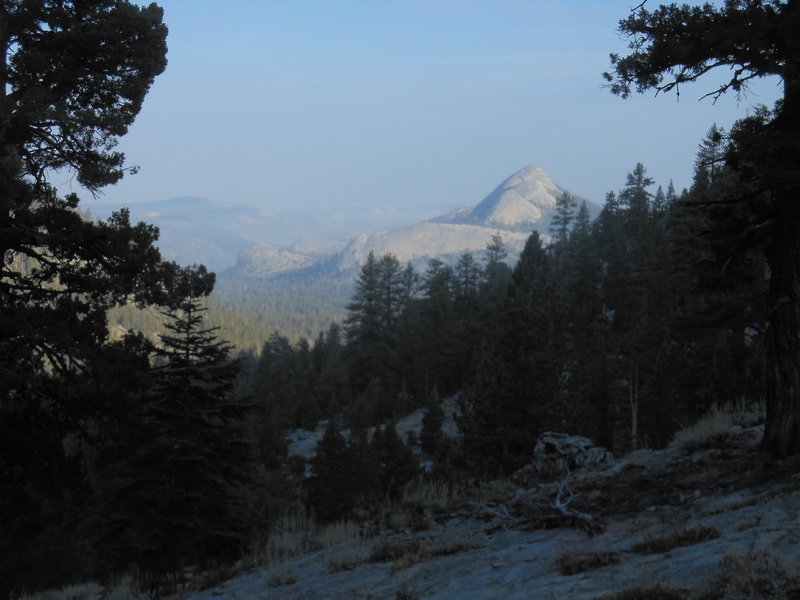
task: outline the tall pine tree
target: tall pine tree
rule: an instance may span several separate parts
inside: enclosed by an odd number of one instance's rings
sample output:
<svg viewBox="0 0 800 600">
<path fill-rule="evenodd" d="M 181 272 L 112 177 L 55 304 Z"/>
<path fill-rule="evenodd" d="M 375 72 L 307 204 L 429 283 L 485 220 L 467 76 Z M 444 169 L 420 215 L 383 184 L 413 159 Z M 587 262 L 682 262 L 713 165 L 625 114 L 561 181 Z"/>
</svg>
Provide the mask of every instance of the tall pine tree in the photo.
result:
<svg viewBox="0 0 800 600">
<path fill-rule="evenodd" d="M 237 490 L 248 482 L 252 464 L 251 448 L 245 433 L 245 422 L 251 405 L 231 394 L 240 365 L 230 359 L 230 346 L 216 338 L 214 329 L 204 328 L 200 298 L 209 294 L 215 278 L 201 267 L 182 269 L 176 280 L 176 293 L 181 299 L 165 311 L 167 334 L 162 335 L 150 388 L 140 400 L 132 421 L 123 432 L 119 463 L 113 466 L 112 493 L 114 500 L 103 544 L 115 568 L 122 569 L 134 564 L 144 575 L 157 578 L 178 572 L 185 566 L 235 558 L 245 543 L 246 530 Z"/>
</svg>

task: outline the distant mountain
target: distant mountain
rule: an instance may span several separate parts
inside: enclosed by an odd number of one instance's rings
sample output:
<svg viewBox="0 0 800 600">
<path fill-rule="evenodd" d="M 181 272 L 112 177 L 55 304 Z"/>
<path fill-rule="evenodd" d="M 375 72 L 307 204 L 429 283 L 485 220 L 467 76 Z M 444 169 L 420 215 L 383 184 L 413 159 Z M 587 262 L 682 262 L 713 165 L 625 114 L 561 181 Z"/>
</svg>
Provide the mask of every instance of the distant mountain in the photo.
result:
<svg viewBox="0 0 800 600">
<path fill-rule="evenodd" d="M 499 233 L 507 247 L 510 262 L 515 261 L 532 231 L 539 231 L 546 240 L 557 200 L 566 190 L 553 182 L 540 166 L 528 166 L 516 172 L 505 180 L 478 204 L 410 225 L 365 232 L 343 242 L 340 238 L 338 247 L 330 241 L 321 244 L 310 241 L 298 241 L 288 249 L 279 250 L 273 246 L 258 246 L 243 251 L 229 275 L 234 278 L 238 275 L 245 278 L 266 277 L 324 264 L 324 269 L 308 270 L 308 276 L 323 272 L 328 277 L 337 272 L 351 278 L 372 251 L 378 256 L 389 253 L 393 254 L 402 262 L 410 261 L 420 268 L 430 256 L 454 263 L 465 251 L 481 255 L 494 234 Z M 600 208 L 590 204 L 590 212 L 596 214 Z"/>
<path fill-rule="evenodd" d="M 181 197 L 172 199 L 130 204 L 128 207 L 134 222 L 143 221 L 157 225 L 161 232 L 159 247 L 165 257 L 183 264 L 202 263 L 215 271 L 221 271 L 234 265 L 240 252 L 251 245 L 263 243 L 272 244 L 314 257 L 335 254 L 359 233 L 376 229 L 397 227 L 427 218 L 438 212 L 433 208 L 409 204 L 400 208 L 367 209 L 359 207 L 342 209 L 283 212 L 267 210 L 251 205 L 217 201 L 196 197 Z M 86 205 L 95 217 L 106 218 L 121 206 L 104 203 Z"/>
<path fill-rule="evenodd" d="M 422 270 L 428 258 L 435 256 L 453 264 L 465 252 L 481 255 L 494 234 L 499 233 L 507 246 L 509 263 L 515 261 L 532 230 L 547 236 L 556 201 L 566 189 L 555 184 L 541 167 L 528 166 L 508 177 L 478 204 L 431 218 L 414 220 L 408 217 L 428 210 L 410 208 L 404 213 L 392 210 L 372 211 L 363 209 L 285 213 L 270 212 L 254 206 L 189 197 L 130 205 L 131 216 L 134 221 L 144 220 L 158 226 L 161 231 L 159 245 L 165 257 L 183 264 L 202 263 L 225 276 L 219 278 L 219 288 L 241 284 L 250 289 L 260 281 L 270 281 L 273 286 L 291 286 L 308 294 L 308 286 L 324 279 L 328 286 L 351 281 L 370 252 L 380 255 L 392 253 L 402 262 L 410 261 Z M 108 205 L 89 206 L 95 216 L 106 217 L 118 207 Z M 590 204 L 590 211 L 596 214 L 600 209 Z M 258 285 L 260 295 L 265 287 Z M 408 218 L 404 223 L 401 214 Z"/>
<path fill-rule="evenodd" d="M 182 264 L 202 263 L 214 271 L 226 269 L 234 264 L 239 252 L 253 243 L 255 232 L 276 227 L 271 222 L 277 217 L 256 207 L 215 201 L 196 197 L 180 197 L 167 200 L 138 203 L 128 205 L 133 222 L 143 221 L 157 226 L 160 231 L 159 247 L 164 257 Z M 97 204 L 88 206 L 94 217 L 105 218 L 121 207 L 110 204 Z"/>
<path fill-rule="evenodd" d="M 402 263 L 411 262 L 417 266 L 422 266 L 428 258 L 435 257 L 454 264 L 460 256 L 466 252 L 481 254 L 490 242 L 494 234 L 500 233 L 512 259 L 521 251 L 531 232 L 511 231 L 477 225 L 456 224 L 432 222 L 423 222 L 411 226 L 363 234 L 354 239 L 336 258 L 335 263 L 341 271 L 357 270 L 371 251 L 379 256 L 389 253 L 394 254 Z"/>
<path fill-rule="evenodd" d="M 476 206 L 457 210 L 431 220 L 440 223 L 477 225 L 515 231 L 530 231 L 535 230 L 546 233 L 555 208 L 556 201 L 566 190 L 555 184 L 540 166 L 528 166 L 518 171 L 506 179 Z"/>
<path fill-rule="evenodd" d="M 251 278 L 263 278 L 308 267 L 316 262 L 316 258 L 310 255 L 303 254 L 284 249 L 274 245 L 261 243 L 250 246 L 239 252 L 236 263 L 233 268 L 240 276 Z"/>
<path fill-rule="evenodd" d="M 341 270 L 355 269 L 363 262 L 371 250 L 377 255 L 392 253 L 402 262 L 422 263 L 427 257 L 437 257 L 453 263 L 463 252 L 482 253 L 494 234 L 500 234 L 509 252 L 509 260 L 515 261 L 531 232 L 538 230 L 546 239 L 557 200 L 566 190 L 553 182 L 540 166 L 527 166 L 506 179 L 477 205 L 459 209 L 417 224 L 359 235 L 339 254 L 336 263 Z M 598 213 L 600 208 L 587 202 L 593 215 Z"/>
<path fill-rule="evenodd" d="M 405 211 L 360 209 L 277 213 L 246 205 L 189 197 L 130 205 L 132 219 L 153 223 L 161 229 L 159 245 L 165 257 L 183 264 L 202 263 L 218 273 L 215 295 L 222 305 L 235 308 L 291 335 L 313 337 L 332 322 L 342 320 L 359 269 L 371 251 L 379 256 L 392 252 L 402 263 L 410 262 L 422 272 L 428 259 L 434 256 L 452 264 L 467 251 L 480 260 L 493 235 L 500 234 L 507 248 L 509 264 L 515 262 L 532 230 L 539 231 L 546 239 L 557 199 L 566 189 L 554 184 L 542 168 L 529 165 L 510 176 L 476 205 L 437 216 L 429 208 L 407 207 Z M 110 205 L 89 205 L 94 217 L 106 217 L 119 207 Z M 600 208 L 589 203 L 590 212 L 595 216 Z"/>
</svg>

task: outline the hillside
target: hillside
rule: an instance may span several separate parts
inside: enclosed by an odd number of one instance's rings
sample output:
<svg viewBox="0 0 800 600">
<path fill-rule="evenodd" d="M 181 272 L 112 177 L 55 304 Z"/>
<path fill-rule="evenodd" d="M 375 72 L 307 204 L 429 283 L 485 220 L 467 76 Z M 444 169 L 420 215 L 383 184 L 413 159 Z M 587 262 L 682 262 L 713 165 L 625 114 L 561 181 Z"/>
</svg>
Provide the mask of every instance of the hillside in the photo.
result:
<svg viewBox="0 0 800 600">
<path fill-rule="evenodd" d="M 763 461 L 755 450 L 763 427 L 737 427 L 697 448 L 673 446 L 663 451 L 642 450 L 629 454 L 604 470 L 579 470 L 573 474 L 569 493 L 559 494 L 564 480 L 545 481 L 522 472 L 516 478 L 458 490 L 436 487 L 408 491 L 403 503 L 392 508 L 391 527 L 383 526 L 378 534 L 341 533 L 327 545 L 272 562 L 188 596 L 194 600 L 238 598 L 597 598 L 625 590 L 640 590 L 629 598 L 794 598 L 800 589 L 800 571 L 793 561 L 800 547 L 795 518 L 800 510 L 800 486 L 796 480 L 797 460 L 782 463 Z M 557 497 L 574 512 L 590 514 L 602 530 L 594 536 L 586 533 L 578 520 L 556 518 Z"/>
</svg>

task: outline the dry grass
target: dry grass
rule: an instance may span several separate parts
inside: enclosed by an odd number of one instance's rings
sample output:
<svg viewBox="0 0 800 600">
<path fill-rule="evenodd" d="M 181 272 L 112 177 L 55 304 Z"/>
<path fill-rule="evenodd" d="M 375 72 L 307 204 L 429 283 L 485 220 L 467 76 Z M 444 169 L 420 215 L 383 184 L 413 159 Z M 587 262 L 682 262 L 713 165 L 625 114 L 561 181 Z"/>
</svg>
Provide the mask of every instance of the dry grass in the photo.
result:
<svg viewBox="0 0 800 600">
<path fill-rule="evenodd" d="M 412 506 L 421 506 L 426 508 L 447 509 L 460 497 L 452 486 L 443 481 L 423 481 L 417 480 L 409 483 L 403 488 L 401 503 Z"/>
<path fill-rule="evenodd" d="M 722 408 L 732 416 L 734 424 L 744 427 L 751 427 L 765 422 L 766 412 L 766 404 L 763 399 L 756 402 L 747 402 L 743 397 L 732 403 L 728 403 Z"/>
<path fill-rule="evenodd" d="M 660 584 L 654 586 L 646 587 L 639 586 L 627 589 L 616 593 L 600 596 L 595 600 L 685 600 L 690 597 L 690 593 L 686 590 Z"/>
<path fill-rule="evenodd" d="M 363 542 L 364 538 L 362 526 L 352 521 L 340 521 L 321 527 L 318 531 L 316 538 L 317 543 L 324 549 L 328 549 L 343 546 L 358 546 Z"/>
<path fill-rule="evenodd" d="M 342 547 L 351 547 L 360 545 L 364 539 L 363 528 L 358 524 L 351 521 L 345 521 L 319 526 L 313 517 L 303 511 L 283 515 L 275 524 L 266 541 L 256 545 L 247 562 L 253 566 L 284 562 L 289 558 L 313 551 Z"/>
<path fill-rule="evenodd" d="M 419 592 L 408 587 L 405 583 L 396 593 L 395 600 L 419 600 L 420 596 Z"/>
<path fill-rule="evenodd" d="M 415 480 L 403 487 L 401 498 L 393 502 L 388 502 L 381 507 L 377 520 L 379 527 L 387 531 L 398 532 L 409 530 L 416 532 L 424 531 L 447 518 L 462 499 L 456 488 L 446 482 L 440 481 Z"/>
<path fill-rule="evenodd" d="M 104 590 L 102 586 L 93 582 L 67 586 L 58 590 L 49 590 L 32 594 L 26 594 L 21 596 L 20 600 L 91 600 L 103 598 Z"/>
<path fill-rule="evenodd" d="M 707 446 L 713 445 L 725 440 L 729 435 L 734 425 L 745 427 L 751 426 L 764 421 L 765 408 L 763 403 L 747 403 L 742 397 L 739 401 L 722 405 L 713 404 L 705 416 L 692 425 L 683 428 L 674 435 L 671 445 L 678 448 L 688 451 Z"/>
<path fill-rule="evenodd" d="M 700 517 L 712 516 L 726 512 L 730 512 L 756 505 L 763 502 L 770 497 L 766 494 L 754 494 L 747 497 L 733 500 L 725 499 L 720 503 L 715 506 L 700 513 Z"/>
<path fill-rule="evenodd" d="M 334 572 L 351 570 L 366 561 L 367 555 L 364 545 L 364 537 L 360 526 L 349 521 L 332 524 L 324 528 L 321 533 L 321 543 L 326 550 L 327 562 L 329 570 Z"/>
<path fill-rule="evenodd" d="M 421 545 L 420 539 L 415 536 L 409 539 L 397 540 L 388 540 L 379 542 L 371 549 L 368 559 L 369 562 L 389 562 L 399 560 L 409 555 L 414 555 L 419 553 Z"/>
<path fill-rule="evenodd" d="M 368 560 L 368 554 L 365 548 L 361 547 L 339 547 L 336 551 L 329 554 L 327 560 L 327 565 L 330 572 L 351 571 Z"/>
<path fill-rule="evenodd" d="M 427 558 L 430 557 L 445 556 L 468 551 L 484 547 L 486 541 L 483 533 L 475 531 L 467 531 L 459 529 L 450 529 L 442 532 L 437 535 L 424 539 L 422 546 L 422 555 Z"/>
<path fill-rule="evenodd" d="M 595 570 L 610 565 L 619 564 L 621 561 L 621 556 L 618 552 L 610 551 L 603 552 L 579 552 L 563 554 L 556 560 L 555 565 L 559 572 L 563 575 L 567 576 Z"/>
<path fill-rule="evenodd" d="M 720 563 L 717 575 L 704 591 L 698 595 L 698 600 L 788 600 L 800 598 L 800 559 L 780 559 L 765 550 L 742 556 L 725 556 Z"/>
<path fill-rule="evenodd" d="M 299 578 L 294 566 L 287 563 L 277 563 L 270 568 L 267 577 L 267 585 L 272 588 L 295 584 Z"/>
<path fill-rule="evenodd" d="M 473 532 L 451 529 L 424 538 L 414 537 L 398 540 L 392 540 L 380 542 L 373 547 L 368 558 L 369 562 L 392 562 L 391 572 L 393 573 L 407 568 L 417 563 L 437 557 L 460 553 L 483 547 L 485 543 L 485 535 L 481 532 Z"/>
<path fill-rule="evenodd" d="M 130 575 L 125 575 L 111 585 L 106 587 L 94 582 L 67 586 L 58 590 L 52 590 L 21 596 L 20 600 L 144 600 L 149 598 L 148 594 L 136 590 L 135 578 Z"/>
<path fill-rule="evenodd" d="M 742 521 L 736 524 L 736 531 L 740 532 L 748 530 L 760 526 L 761 522 L 761 517 L 756 517 Z"/>
<path fill-rule="evenodd" d="M 283 514 L 274 524 L 266 540 L 257 542 L 250 556 L 250 562 L 255 566 L 280 562 L 308 551 L 320 548 L 316 543 L 317 524 L 312 517 L 303 511 Z"/>
<path fill-rule="evenodd" d="M 682 530 L 663 537 L 655 536 L 651 536 L 639 543 L 633 546 L 632 550 L 637 553 L 644 554 L 658 554 L 667 552 L 675 548 L 689 546 L 705 542 L 710 540 L 719 538 L 722 534 L 717 528 L 699 525 L 691 528 Z"/>
</svg>

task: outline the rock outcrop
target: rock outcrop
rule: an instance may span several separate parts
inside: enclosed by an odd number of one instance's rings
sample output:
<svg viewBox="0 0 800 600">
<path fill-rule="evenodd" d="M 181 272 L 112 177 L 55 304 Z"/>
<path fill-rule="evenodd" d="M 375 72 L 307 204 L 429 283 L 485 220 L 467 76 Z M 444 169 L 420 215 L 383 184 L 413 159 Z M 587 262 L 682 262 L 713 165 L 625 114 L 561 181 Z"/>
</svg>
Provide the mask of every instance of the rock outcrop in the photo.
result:
<svg viewBox="0 0 800 600">
<path fill-rule="evenodd" d="M 540 475 L 559 476 L 581 468 L 605 468 L 614 464 L 614 457 L 612 453 L 604 448 L 594 445 L 592 441 L 585 437 L 562 433 L 544 432 L 539 436 L 533 452 L 532 465 L 533 471 Z"/>
</svg>

